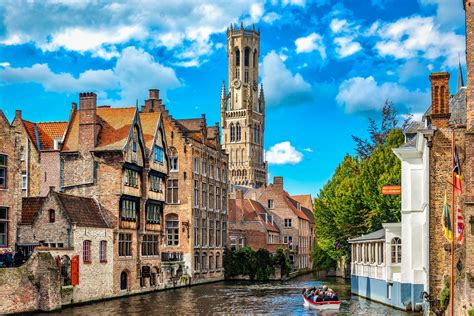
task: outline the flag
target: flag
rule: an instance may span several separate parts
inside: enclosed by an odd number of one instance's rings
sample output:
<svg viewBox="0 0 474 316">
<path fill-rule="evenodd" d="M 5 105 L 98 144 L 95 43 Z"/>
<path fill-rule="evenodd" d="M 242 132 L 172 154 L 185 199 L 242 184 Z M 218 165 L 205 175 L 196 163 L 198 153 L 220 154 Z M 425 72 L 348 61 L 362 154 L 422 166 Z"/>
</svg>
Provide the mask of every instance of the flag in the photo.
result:
<svg viewBox="0 0 474 316">
<path fill-rule="evenodd" d="M 445 237 L 446 237 L 448 241 L 452 242 L 453 238 L 453 232 L 451 223 L 450 214 L 449 208 L 447 200 L 447 194 L 445 191 L 444 200 L 443 211 L 442 215 L 443 233 Z"/>
<path fill-rule="evenodd" d="M 457 240 L 460 245 L 464 244 L 463 243 L 463 239 L 464 223 L 461 209 L 460 208 L 458 204 L 457 209 Z"/>
<path fill-rule="evenodd" d="M 454 164 L 453 171 L 454 176 L 453 179 L 453 184 L 458 195 L 461 195 L 462 191 L 462 186 L 461 182 L 462 178 L 460 165 L 459 162 L 459 158 L 457 154 L 457 150 L 455 146 L 454 151 L 454 157 L 453 166 Z"/>
</svg>

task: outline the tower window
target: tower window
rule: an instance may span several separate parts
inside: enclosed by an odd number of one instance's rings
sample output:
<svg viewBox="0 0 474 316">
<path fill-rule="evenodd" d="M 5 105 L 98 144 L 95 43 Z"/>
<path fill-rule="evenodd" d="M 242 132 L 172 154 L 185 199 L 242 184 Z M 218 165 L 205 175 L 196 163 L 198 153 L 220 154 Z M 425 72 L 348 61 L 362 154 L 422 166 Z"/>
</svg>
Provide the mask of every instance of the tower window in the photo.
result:
<svg viewBox="0 0 474 316">
<path fill-rule="evenodd" d="M 240 50 L 237 48 L 235 52 L 235 64 L 236 66 L 240 66 Z"/>
<path fill-rule="evenodd" d="M 247 83 L 249 82 L 249 71 L 247 67 L 245 69 L 244 78 L 244 82 Z"/>
<path fill-rule="evenodd" d="M 250 48 L 248 47 L 246 47 L 244 53 L 244 66 L 248 67 L 249 65 L 250 52 Z"/>
<path fill-rule="evenodd" d="M 253 57 L 253 65 L 256 70 L 257 68 L 258 63 L 257 56 L 258 58 L 257 54 L 257 50 L 254 50 Z"/>
<path fill-rule="evenodd" d="M 237 123 L 236 126 L 235 139 L 237 142 L 241 141 L 241 127 L 239 123 Z"/>
<path fill-rule="evenodd" d="M 234 125 L 232 122 L 230 125 L 230 142 L 234 142 L 235 140 L 235 130 Z"/>
</svg>

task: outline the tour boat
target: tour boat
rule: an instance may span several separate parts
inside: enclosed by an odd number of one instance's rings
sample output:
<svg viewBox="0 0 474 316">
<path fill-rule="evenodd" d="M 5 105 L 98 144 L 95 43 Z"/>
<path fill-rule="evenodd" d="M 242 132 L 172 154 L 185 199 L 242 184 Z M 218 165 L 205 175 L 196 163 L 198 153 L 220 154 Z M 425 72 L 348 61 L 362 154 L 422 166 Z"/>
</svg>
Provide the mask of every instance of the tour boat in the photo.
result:
<svg viewBox="0 0 474 316">
<path fill-rule="evenodd" d="M 314 302 L 310 300 L 303 295 L 302 295 L 304 302 L 304 307 L 312 309 L 325 310 L 335 310 L 340 308 L 341 301 L 330 301 Z"/>
</svg>

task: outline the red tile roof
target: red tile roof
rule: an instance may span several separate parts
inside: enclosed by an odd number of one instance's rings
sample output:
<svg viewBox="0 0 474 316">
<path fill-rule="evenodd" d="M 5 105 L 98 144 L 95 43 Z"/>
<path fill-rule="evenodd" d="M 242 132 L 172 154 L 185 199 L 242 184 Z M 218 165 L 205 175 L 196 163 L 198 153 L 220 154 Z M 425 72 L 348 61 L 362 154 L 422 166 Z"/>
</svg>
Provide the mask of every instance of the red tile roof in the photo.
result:
<svg viewBox="0 0 474 316">
<path fill-rule="evenodd" d="M 312 209 L 312 198 L 310 194 L 307 194 L 303 195 L 295 195 L 291 196 L 292 199 L 298 202 L 304 207 L 308 209 Z"/>
<path fill-rule="evenodd" d="M 105 108 L 97 107 L 97 116 L 101 126 L 98 138 L 96 149 L 101 150 L 111 150 L 122 149 L 125 145 L 129 135 L 134 115 L 137 109 L 136 107 L 120 108 Z M 79 109 L 74 117 L 65 140 L 63 148 L 64 151 L 77 151 L 79 147 L 78 145 L 79 139 L 79 117 L 80 111 Z"/>
<path fill-rule="evenodd" d="M 270 216 L 263 206 L 258 202 L 254 200 L 248 199 L 241 199 L 237 201 L 236 199 L 229 199 L 229 221 L 233 222 L 237 222 L 237 213 L 242 214 L 244 221 L 260 221 L 265 228 L 270 231 L 279 232 L 278 227 L 270 222 L 266 222 L 263 214 L 267 214 Z"/>
<path fill-rule="evenodd" d="M 51 193 L 56 196 L 62 207 L 62 211 L 64 211 L 71 221 L 73 223 L 81 227 L 92 227 L 105 228 L 109 227 L 103 217 L 97 204 L 93 199 L 76 196 L 54 192 Z M 32 225 L 46 198 L 47 197 L 29 197 L 22 199 L 22 203 L 21 224 L 28 225 Z"/>
<path fill-rule="evenodd" d="M 54 139 L 62 139 L 68 122 L 38 122 L 36 123 L 25 120 L 22 120 L 25 128 L 30 138 L 33 142 L 36 148 L 42 150 L 54 150 Z"/>
<path fill-rule="evenodd" d="M 312 223 L 315 223 L 314 218 L 312 211 L 304 207 L 298 202 L 291 198 L 287 192 L 284 192 L 285 196 L 285 200 L 287 204 L 299 218 L 306 220 Z M 300 204 L 300 209 L 298 209 L 298 204 Z"/>
<path fill-rule="evenodd" d="M 146 148 L 147 150 L 151 150 L 153 144 L 153 140 L 154 138 L 157 125 L 160 119 L 160 112 L 140 112 L 139 115 L 144 139 Z"/>
<path fill-rule="evenodd" d="M 45 199 L 45 197 L 30 197 L 26 198 L 22 198 L 22 203 L 21 220 L 20 224 L 28 225 L 32 225 L 35 218 L 38 212 L 42 206 Z"/>
</svg>

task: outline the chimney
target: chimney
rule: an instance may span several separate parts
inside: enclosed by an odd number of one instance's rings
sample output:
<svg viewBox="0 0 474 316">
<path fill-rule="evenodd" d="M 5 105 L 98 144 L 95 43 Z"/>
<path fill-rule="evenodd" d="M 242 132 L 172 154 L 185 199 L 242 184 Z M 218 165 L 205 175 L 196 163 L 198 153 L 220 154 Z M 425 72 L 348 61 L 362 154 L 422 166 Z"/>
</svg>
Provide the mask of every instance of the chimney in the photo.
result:
<svg viewBox="0 0 474 316">
<path fill-rule="evenodd" d="M 97 95 L 93 92 L 84 92 L 79 94 L 80 103 L 79 118 L 79 150 L 83 153 L 93 150 L 95 146 L 99 128 L 96 115 L 97 101 Z"/>
<path fill-rule="evenodd" d="M 474 81 L 474 17 L 474 0 L 464 0 L 465 19 L 466 29 L 466 67 L 467 71 L 466 86 L 466 98 L 467 102 L 466 107 L 466 116 L 467 120 L 466 124 L 468 130 L 474 127 L 474 85 L 472 84 Z"/>
<path fill-rule="evenodd" d="M 439 72 L 435 73 L 431 73 L 430 77 L 431 87 L 431 118 L 434 126 L 443 127 L 447 127 L 450 116 L 449 109 L 449 100 L 450 96 L 449 91 L 449 81 L 450 75 L 446 72 Z"/>
<path fill-rule="evenodd" d="M 22 115 L 22 111 L 20 110 L 16 110 L 15 113 L 15 118 L 21 119 Z"/>
<path fill-rule="evenodd" d="M 161 90 L 157 89 L 149 89 L 149 99 L 151 99 L 158 100 L 159 98 L 159 91 Z"/>
<path fill-rule="evenodd" d="M 283 177 L 279 176 L 275 176 L 273 182 L 273 187 L 277 189 L 282 190 L 284 189 L 283 182 Z"/>
<path fill-rule="evenodd" d="M 159 94 L 160 90 L 158 89 L 149 89 L 148 98 L 149 99 L 145 100 L 145 105 L 143 106 L 142 107 L 141 111 L 147 113 L 160 111 L 164 111 L 164 105 L 159 97 Z"/>
</svg>

